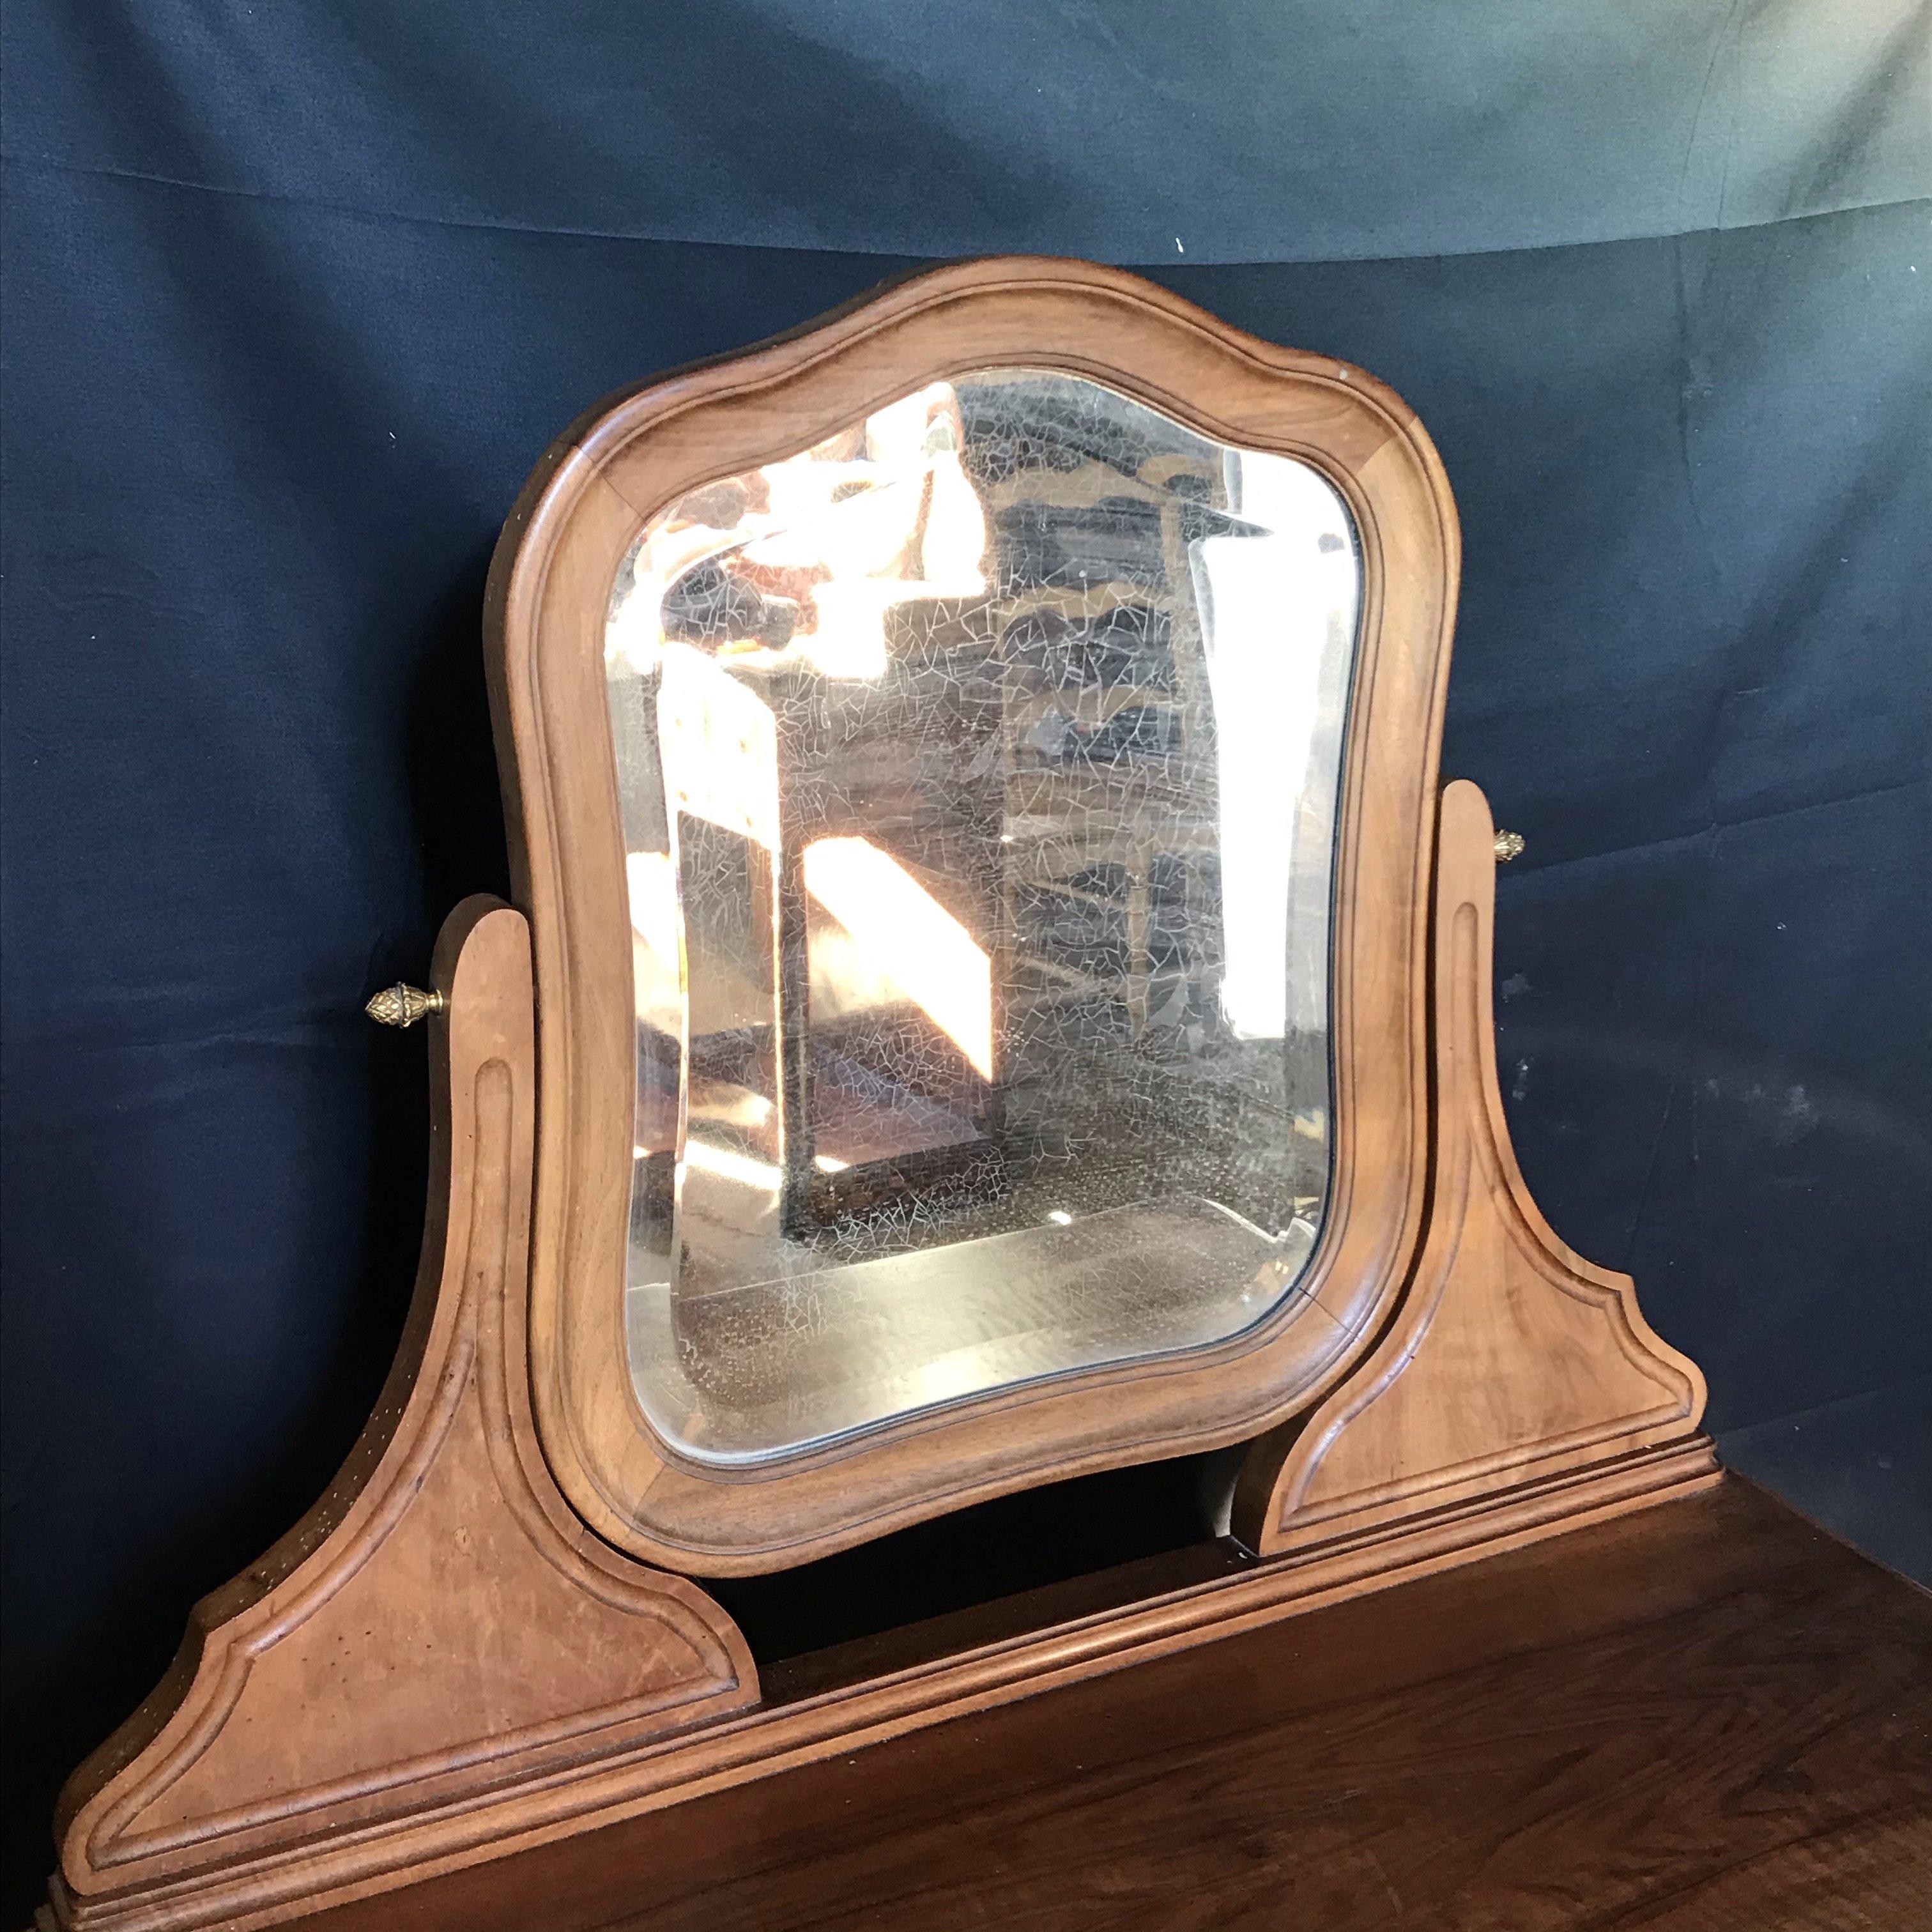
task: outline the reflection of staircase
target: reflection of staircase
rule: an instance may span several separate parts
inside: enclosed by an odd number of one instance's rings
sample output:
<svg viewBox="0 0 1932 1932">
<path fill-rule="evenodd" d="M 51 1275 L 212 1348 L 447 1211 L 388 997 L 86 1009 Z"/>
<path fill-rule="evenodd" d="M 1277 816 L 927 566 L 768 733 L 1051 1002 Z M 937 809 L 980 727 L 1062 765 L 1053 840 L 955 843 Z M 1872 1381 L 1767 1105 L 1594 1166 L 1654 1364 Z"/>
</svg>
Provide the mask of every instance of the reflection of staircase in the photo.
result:
<svg viewBox="0 0 1932 1932">
<path fill-rule="evenodd" d="M 1016 470 L 987 488 L 1004 604 L 1006 810 L 1005 927 L 1012 939 L 1008 1031 L 1027 1029 L 1026 1010 L 1084 1000 L 1122 1008 L 1130 1036 L 1140 1042 L 1209 1018 L 1198 984 L 1218 963 L 1220 915 L 1212 725 L 1187 552 L 1220 482 L 1204 448 L 1198 457 L 1165 450 L 1144 455 L 1130 475 L 1114 458 Z"/>
</svg>

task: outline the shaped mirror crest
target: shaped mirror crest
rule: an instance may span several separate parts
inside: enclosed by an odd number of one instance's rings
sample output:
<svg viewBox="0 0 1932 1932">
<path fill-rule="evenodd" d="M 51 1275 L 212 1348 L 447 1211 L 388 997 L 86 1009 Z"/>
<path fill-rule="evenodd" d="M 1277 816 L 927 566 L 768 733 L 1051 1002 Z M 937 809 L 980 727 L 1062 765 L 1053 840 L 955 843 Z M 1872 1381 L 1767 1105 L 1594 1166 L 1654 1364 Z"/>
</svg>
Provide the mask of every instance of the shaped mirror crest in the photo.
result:
<svg viewBox="0 0 1932 1932">
<path fill-rule="evenodd" d="M 691 492 L 647 524 L 613 586 L 605 655 L 625 836 L 636 1001 L 637 1096 L 626 1310 L 632 1381 L 653 1426 L 684 1455 L 718 1463 L 775 1459 L 928 1407 L 1011 1385 L 1228 1340 L 1282 1307 L 1327 1320 L 1298 1290 L 1323 1223 L 1333 1136 L 1328 1004 L 1335 836 L 1361 574 L 1346 506 L 1319 472 L 1289 458 L 1226 447 L 1093 380 L 1048 370 L 998 369 L 928 386 L 796 455 Z"/>
</svg>

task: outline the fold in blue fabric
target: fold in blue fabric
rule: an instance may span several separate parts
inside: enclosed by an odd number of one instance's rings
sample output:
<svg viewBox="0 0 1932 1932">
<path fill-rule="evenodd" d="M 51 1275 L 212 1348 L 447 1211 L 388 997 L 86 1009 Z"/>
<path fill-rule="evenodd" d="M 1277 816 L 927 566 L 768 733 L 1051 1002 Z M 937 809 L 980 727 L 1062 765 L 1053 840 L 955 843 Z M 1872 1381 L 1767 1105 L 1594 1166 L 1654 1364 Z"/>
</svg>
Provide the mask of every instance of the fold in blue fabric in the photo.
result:
<svg viewBox="0 0 1932 1932">
<path fill-rule="evenodd" d="M 267 5 L 225 0 L 10 0 L 6 144 L 10 155 L 420 219 L 622 236 L 925 256 L 1035 250 L 1138 264 L 1340 260 L 1480 252 L 1724 229 L 1912 197 L 1932 185 L 1932 44 L 1921 0 L 1632 0 L 1420 5 L 1417 0 L 1229 0 L 1181 7 L 1126 0 L 602 0 L 533 7 L 504 0 L 352 0 Z"/>
</svg>

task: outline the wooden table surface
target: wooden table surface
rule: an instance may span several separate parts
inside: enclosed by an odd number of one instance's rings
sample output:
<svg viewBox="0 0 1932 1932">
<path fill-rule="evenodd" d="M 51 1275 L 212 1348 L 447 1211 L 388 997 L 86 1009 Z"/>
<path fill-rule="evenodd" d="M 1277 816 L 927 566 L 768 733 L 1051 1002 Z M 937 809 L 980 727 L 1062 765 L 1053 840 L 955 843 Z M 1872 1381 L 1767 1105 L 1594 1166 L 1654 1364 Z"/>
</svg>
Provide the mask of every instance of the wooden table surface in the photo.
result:
<svg viewBox="0 0 1932 1932">
<path fill-rule="evenodd" d="M 1098 1928 L 1478 1929 L 1662 1928 L 1676 1932 L 1932 1928 L 1932 1597 L 1862 1557 L 1738 1478 L 1710 1492 L 1144 1665 L 304 1922 L 314 1932 L 797 1932 L 916 1927 L 921 1932 L 1098 1932 Z"/>
</svg>

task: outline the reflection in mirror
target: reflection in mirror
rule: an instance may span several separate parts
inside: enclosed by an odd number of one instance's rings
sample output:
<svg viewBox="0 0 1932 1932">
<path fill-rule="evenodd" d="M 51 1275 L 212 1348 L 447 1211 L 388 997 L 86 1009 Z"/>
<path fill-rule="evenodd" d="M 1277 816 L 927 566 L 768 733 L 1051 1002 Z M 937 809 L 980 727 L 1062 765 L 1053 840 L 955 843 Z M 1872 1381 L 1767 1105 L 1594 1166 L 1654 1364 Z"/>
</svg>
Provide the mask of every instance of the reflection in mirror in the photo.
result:
<svg viewBox="0 0 1932 1932">
<path fill-rule="evenodd" d="M 777 1456 L 923 1407 L 1048 1376 L 1225 1341 L 1288 1304 L 1325 1320 L 1297 1291 L 1322 1224 L 1330 1147 L 1329 966 L 1334 837 L 1360 578 L 1351 520 L 1330 483 L 1294 459 L 1227 448 L 1085 378 L 1007 369 L 932 385 L 796 455 L 693 491 L 650 520 L 613 586 L 606 660 L 626 836 L 636 991 L 638 1084 L 627 1324 L 634 1386 L 656 1429 L 684 1454 L 724 1462 Z"/>
</svg>

